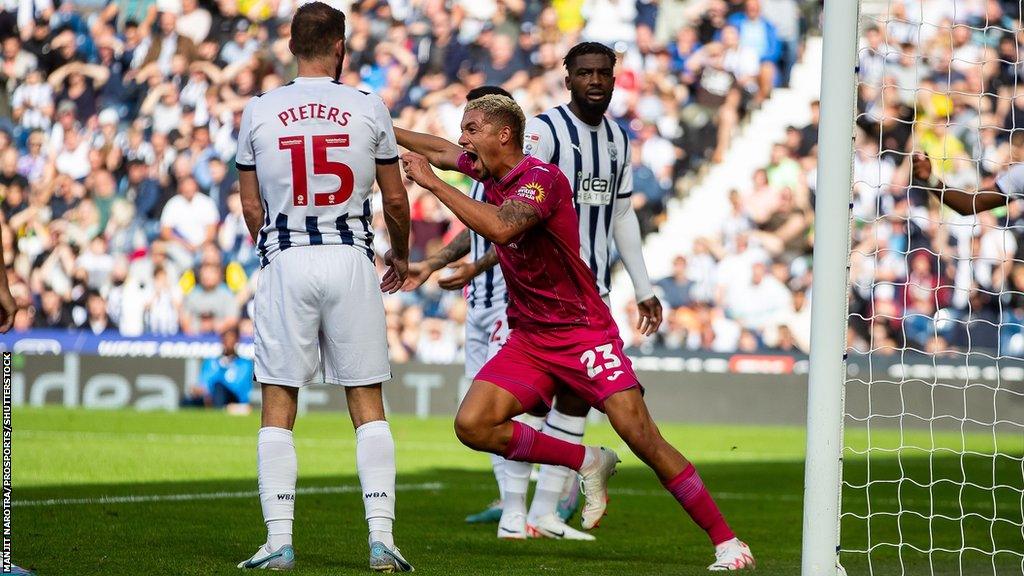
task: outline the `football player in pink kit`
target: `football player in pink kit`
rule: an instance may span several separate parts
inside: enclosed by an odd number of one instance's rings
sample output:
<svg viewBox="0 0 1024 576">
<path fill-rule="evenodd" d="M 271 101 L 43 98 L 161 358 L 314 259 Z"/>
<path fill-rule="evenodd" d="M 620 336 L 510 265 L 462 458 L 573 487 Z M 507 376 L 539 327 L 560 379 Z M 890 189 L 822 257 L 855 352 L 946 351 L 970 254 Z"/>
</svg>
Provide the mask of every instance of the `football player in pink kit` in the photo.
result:
<svg viewBox="0 0 1024 576">
<path fill-rule="evenodd" d="M 692 464 L 662 437 L 645 404 L 640 384 L 626 355 L 612 316 L 598 293 L 594 274 L 580 256 L 579 225 L 573 204 L 571 185 L 558 167 L 524 155 L 521 148 L 525 119 L 519 106 L 509 98 L 490 94 L 466 105 L 459 146 L 452 145 L 427 157 L 408 152 L 401 157 L 407 175 L 439 198 L 465 225 L 494 243 L 508 290 L 511 336 L 503 349 L 481 369 L 462 402 L 454 424 L 459 440 L 473 449 L 499 454 L 510 460 L 565 466 L 580 473 L 585 500 L 581 516 L 584 529 L 596 527 L 605 511 L 608 481 L 620 459 L 610 449 L 574 444 L 552 437 L 512 419 L 520 414 L 550 407 L 555 390 L 565 386 L 607 415 L 612 426 L 633 452 L 653 469 L 668 490 L 712 540 L 717 557 L 710 570 L 735 570 L 755 567 L 749 547 L 735 537 Z M 476 201 L 440 180 L 429 164 L 461 172 L 484 184 L 486 202 Z"/>
</svg>

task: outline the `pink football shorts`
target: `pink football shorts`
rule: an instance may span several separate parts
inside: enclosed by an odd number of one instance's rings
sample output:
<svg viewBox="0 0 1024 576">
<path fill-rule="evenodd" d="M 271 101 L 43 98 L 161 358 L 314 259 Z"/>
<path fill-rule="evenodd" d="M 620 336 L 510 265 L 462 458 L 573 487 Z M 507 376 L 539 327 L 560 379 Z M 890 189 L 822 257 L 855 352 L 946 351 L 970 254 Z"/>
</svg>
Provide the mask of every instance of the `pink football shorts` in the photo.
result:
<svg viewBox="0 0 1024 576">
<path fill-rule="evenodd" d="M 537 412 L 542 403 L 550 409 L 556 390 L 561 386 L 567 387 L 592 406 L 603 411 L 603 403 L 610 395 L 635 387 L 642 388 L 629 359 L 623 352 L 623 343 L 615 326 L 609 329 L 594 329 L 587 327 L 579 327 L 531 332 L 513 329 L 507 343 L 477 374 L 476 379 L 492 383 L 512 393 L 527 411 Z"/>
</svg>

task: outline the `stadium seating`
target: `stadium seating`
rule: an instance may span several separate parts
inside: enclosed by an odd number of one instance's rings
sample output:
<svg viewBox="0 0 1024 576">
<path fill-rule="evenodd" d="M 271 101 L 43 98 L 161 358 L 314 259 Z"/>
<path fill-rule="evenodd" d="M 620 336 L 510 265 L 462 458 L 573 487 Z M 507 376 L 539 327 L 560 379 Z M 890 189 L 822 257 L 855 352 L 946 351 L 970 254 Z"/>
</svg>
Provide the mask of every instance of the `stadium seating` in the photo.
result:
<svg viewBox="0 0 1024 576">
<path fill-rule="evenodd" d="M 596 40 L 611 43 L 622 56 L 610 112 L 634 137 L 635 202 L 644 233 L 652 233 L 646 251 L 649 267 L 673 304 L 661 335 L 644 341 L 625 335 L 648 352 L 672 353 L 681 349 L 806 349 L 814 163 L 809 109 L 820 41 L 805 42 L 804 31 L 817 27 L 818 6 L 804 7 L 803 26 L 792 26 L 803 6 L 792 0 L 767 1 L 759 11 L 740 0 L 640 3 L 619 22 L 568 17 L 572 12 L 542 3 L 476 2 L 453 11 L 426 2 L 394 7 L 374 0 L 353 3 L 348 15 L 349 51 L 343 81 L 380 93 L 398 124 L 455 138 L 467 87 L 497 82 L 512 90 L 528 115 L 567 100 L 559 56 L 573 41 Z M 225 0 L 214 5 L 171 0 L 77 6 L 75 10 L 36 14 L 33 26 L 2 31 L 6 87 L 0 167 L 4 219 L 10 224 L 13 290 L 25 308 L 15 328 L 46 327 L 139 334 L 203 334 L 237 322 L 245 335 L 259 265 L 241 217 L 233 159 L 239 115 L 249 97 L 288 81 L 295 71 L 287 46 L 289 2 L 282 2 L 277 12 L 239 10 L 242 4 Z M 389 334 L 394 360 L 459 361 L 465 306 L 460 294 L 441 291 L 433 281 L 416 292 L 397 295 L 387 301 Z M 432 197 L 412 185 L 414 257 L 423 257 L 461 227 Z M 700 81 L 718 66 L 730 74 L 731 88 L 715 93 Z M 632 309 L 628 284 L 615 291 L 615 312 L 626 328 Z M 771 297 L 773 313 L 743 310 L 740 302 L 755 293 Z M 745 46 L 743 27 L 767 25 L 771 43 Z M 764 282 L 745 282 L 756 259 L 764 261 Z M 736 125 L 720 130 L 717 123 L 734 107 Z M 673 283 L 671 271 L 684 264 L 685 279 Z M 746 272 L 726 285 L 729 266 Z M 586 16 L 600 3 L 578 2 Z M 378 234 L 380 254 L 386 249 L 386 235 Z M 379 210 L 374 225 L 383 233 Z M 799 50 L 804 62 L 793 68 Z"/>
</svg>

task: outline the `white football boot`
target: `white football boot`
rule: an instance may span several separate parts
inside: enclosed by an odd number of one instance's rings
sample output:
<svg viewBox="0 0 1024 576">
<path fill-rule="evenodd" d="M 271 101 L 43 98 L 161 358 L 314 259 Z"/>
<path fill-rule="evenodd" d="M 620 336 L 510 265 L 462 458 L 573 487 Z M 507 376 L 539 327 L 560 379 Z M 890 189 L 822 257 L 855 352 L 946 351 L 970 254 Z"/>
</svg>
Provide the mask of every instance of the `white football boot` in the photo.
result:
<svg viewBox="0 0 1024 576">
<path fill-rule="evenodd" d="M 370 543 L 370 553 L 369 562 L 370 566 L 374 571 L 386 573 L 403 572 L 410 572 L 415 571 L 413 567 L 401 554 L 398 548 L 390 548 L 382 542 L 376 541 Z"/>
<path fill-rule="evenodd" d="M 571 527 L 564 522 L 555 514 L 548 514 L 538 518 L 532 522 L 528 520 L 526 529 L 530 538 L 546 538 L 572 540 L 587 541 L 592 541 L 596 539 L 593 535 L 577 530 Z"/>
<path fill-rule="evenodd" d="M 608 499 L 607 492 L 607 483 L 609 478 L 616 473 L 616 465 L 621 461 L 613 450 L 602 447 L 596 451 L 594 462 L 588 467 L 580 470 L 581 487 L 585 500 L 582 510 L 581 518 L 582 527 L 587 530 L 597 527 L 605 513 Z"/>
<path fill-rule="evenodd" d="M 502 513 L 497 532 L 497 538 L 502 539 L 521 540 L 527 538 L 526 518 L 526 514 L 520 511 L 514 511 L 506 509 Z"/>
<path fill-rule="evenodd" d="M 708 567 L 708 571 L 718 571 L 753 570 L 755 567 L 755 561 L 748 545 L 741 541 L 737 537 L 716 546 L 715 552 L 717 561 Z"/>
<path fill-rule="evenodd" d="M 263 544 L 252 557 L 238 564 L 237 567 L 243 569 L 267 570 L 288 571 L 294 569 L 295 557 L 294 551 L 291 545 L 285 545 L 272 552 L 268 548 L 267 544 Z"/>
</svg>

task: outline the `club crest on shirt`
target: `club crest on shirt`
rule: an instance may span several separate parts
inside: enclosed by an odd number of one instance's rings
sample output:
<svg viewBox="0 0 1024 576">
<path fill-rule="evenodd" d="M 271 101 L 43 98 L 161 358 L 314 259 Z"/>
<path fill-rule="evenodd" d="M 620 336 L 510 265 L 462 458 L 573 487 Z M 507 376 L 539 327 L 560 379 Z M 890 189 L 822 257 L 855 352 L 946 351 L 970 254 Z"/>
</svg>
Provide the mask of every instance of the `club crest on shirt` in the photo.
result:
<svg viewBox="0 0 1024 576">
<path fill-rule="evenodd" d="M 536 182 L 531 182 L 519 188 L 515 194 L 520 197 L 540 203 L 542 203 L 546 197 L 546 193 L 542 185 Z"/>
</svg>

